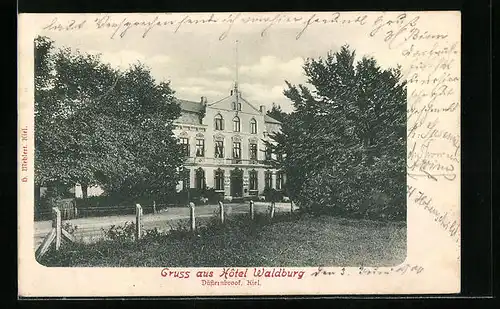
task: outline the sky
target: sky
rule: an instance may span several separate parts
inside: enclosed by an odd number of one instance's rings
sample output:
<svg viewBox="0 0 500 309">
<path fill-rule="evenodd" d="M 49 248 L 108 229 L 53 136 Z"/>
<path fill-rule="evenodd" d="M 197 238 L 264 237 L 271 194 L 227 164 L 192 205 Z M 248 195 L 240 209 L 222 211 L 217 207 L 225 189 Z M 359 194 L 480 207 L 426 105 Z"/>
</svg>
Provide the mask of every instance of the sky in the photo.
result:
<svg viewBox="0 0 500 309">
<path fill-rule="evenodd" d="M 124 69 L 138 61 L 147 65 L 157 81 L 169 81 L 178 98 L 197 101 L 204 95 L 210 103 L 228 96 L 236 78 L 236 67 L 238 67 L 238 82 L 243 96 L 255 106 L 264 105 L 270 108 L 274 102 L 287 112 L 292 110 L 291 102 L 282 94 L 286 87 L 285 79 L 293 84 L 305 83 L 306 79 L 302 66 L 306 58 L 325 56 L 330 51 L 337 51 L 342 45 L 347 44 L 355 50 L 358 58 L 364 55 L 375 57 L 383 67 L 396 66 L 398 58 L 395 52 L 388 52 L 386 45 L 378 38 L 373 38 L 368 35 L 369 27 L 357 25 L 319 24 L 310 25 L 297 37 L 304 27 L 304 23 L 241 22 L 243 20 L 260 16 L 275 18 L 279 13 L 258 14 L 244 13 L 233 23 L 190 24 L 182 23 L 172 26 L 156 27 L 145 33 L 144 27 L 131 27 L 121 36 L 123 27 L 118 29 L 104 26 L 120 23 L 124 18 L 131 21 L 150 21 L 159 15 L 82 15 L 65 17 L 48 15 L 37 18 L 37 25 L 42 29 L 36 34 L 48 36 L 60 47 L 67 47 L 94 54 L 101 54 L 103 61 Z M 199 14 L 160 15 L 159 20 L 206 19 L 212 14 Z M 72 31 L 61 31 L 49 26 L 59 25 L 66 26 L 71 19 L 75 19 L 77 24 L 85 20 L 85 27 Z M 229 13 L 223 13 L 214 16 L 220 20 L 229 17 Z M 312 13 L 303 13 L 303 20 L 308 19 Z M 355 15 L 346 15 L 342 17 L 353 19 Z M 238 57 L 236 57 L 236 40 L 238 47 Z"/>
</svg>

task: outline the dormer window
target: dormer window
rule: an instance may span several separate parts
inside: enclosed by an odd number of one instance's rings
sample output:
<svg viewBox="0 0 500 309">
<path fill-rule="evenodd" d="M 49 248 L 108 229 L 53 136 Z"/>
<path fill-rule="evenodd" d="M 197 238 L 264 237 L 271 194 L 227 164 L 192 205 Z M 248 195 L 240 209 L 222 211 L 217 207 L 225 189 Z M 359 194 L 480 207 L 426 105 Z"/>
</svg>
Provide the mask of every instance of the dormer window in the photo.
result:
<svg viewBox="0 0 500 309">
<path fill-rule="evenodd" d="M 240 118 L 237 116 L 233 118 L 233 131 L 236 132 L 240 132 Z"/>
</svg>

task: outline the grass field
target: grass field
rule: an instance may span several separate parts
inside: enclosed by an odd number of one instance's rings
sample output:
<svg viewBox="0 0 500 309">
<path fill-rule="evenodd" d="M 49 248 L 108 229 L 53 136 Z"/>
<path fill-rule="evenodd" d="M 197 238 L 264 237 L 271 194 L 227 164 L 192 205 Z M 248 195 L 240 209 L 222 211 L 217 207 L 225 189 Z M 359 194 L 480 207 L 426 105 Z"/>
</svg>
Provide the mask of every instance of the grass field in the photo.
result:
<svg viewBox="0 0 500 309">
<path fill-rule="evenodd" d="M 135 267 L 204 267 L 289 266 L 390 266 L 400 264 L 406 258 L 406 224 L 402 222 L 382 222 L 363 220 L 342 219 L 329 216 L 314 217 L 309 215 L 291 218 L 289 214 L 275 217 L 275 222 L 270 223 L 265 217 L 258 217 L 252 225 L 246 216 L 233 217 L 222 227 L 212 221 L 207 228 L 202 228 L 194 235 L 185 229 L 185 225 L 169 234 L 148 236 L 138 243 L 131 241 L 103 241 L 93 244 L 83 244 L 67 245 L 62 251 L 50 253 L 40 262 L 47 266 L 62 266 Z"/>
</svg>

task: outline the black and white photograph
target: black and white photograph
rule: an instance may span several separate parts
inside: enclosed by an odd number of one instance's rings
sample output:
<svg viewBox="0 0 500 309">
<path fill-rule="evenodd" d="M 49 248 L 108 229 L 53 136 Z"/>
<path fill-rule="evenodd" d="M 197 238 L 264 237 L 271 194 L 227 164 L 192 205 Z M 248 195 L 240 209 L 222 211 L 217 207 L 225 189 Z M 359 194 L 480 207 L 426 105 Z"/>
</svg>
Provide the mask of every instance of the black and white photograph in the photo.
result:
<svg viewBox="0 0 500 309">
<path fill-rule="evenodd" d="M 41 15 L 29 37 L 32 48 L 32 94 L 30 126 L 21 126 L 20 139 L 32 143 L 21 149 L 20 170 L 26 173 L 20 183 L 29 183 L 33 203 L 21 206 L 29 215 L 33 259 L 45 269 L 132 268 L 154 268 L 158 278 L 197 280 L 198 289 L 220 289 L 239 284 L 241 293 L 255 285 L 258 292 L 271 276 L 277 285 L 276 279 L 332 278 L 373 274 L 378 277 L 406 274 L 417 277 L 427 269 L 411 258 L 410 243 L 418 240 L 409 233 L 424 233 L 430 224 L 442 234 L 435 239 L 457 237 L 459 204 L 452 211 L 435 205 L 444 198 L 433 196 L 441 190 L 458 196 L 459 169 L 459 128 L 453 119 L 459 111 L 454 89 L 460 83 L 453 57 L 459 59 L 459 31 L 452 35 L 429 27 L 424 16 L 402 13 L 274 13 L 196 13 Z M 416 223 L 411 218 L 425 218 L 427 223 Z"/>
</svg>

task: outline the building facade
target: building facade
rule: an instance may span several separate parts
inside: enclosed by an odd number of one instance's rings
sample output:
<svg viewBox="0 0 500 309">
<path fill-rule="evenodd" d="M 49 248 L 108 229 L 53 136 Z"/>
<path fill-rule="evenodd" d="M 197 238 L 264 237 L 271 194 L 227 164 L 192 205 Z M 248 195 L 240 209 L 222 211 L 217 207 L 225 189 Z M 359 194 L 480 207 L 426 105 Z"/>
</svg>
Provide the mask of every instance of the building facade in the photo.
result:
<svg viewBox="0 0 500 309">
<path fill-rule="evenodd" d="M 269 133 L 280 131 L 281 123 L 267 115 L 265 106 L 255 107 L 242 96 L 236 84 L 228 96 L 220 100 L 210 103 L 203 97 L 197 102 L 182 100 L 178 100 L 181 107 L 181 116 L 174 122 L 175 126 L 174 134 L 178 137 L 186 157 L 183 174 L 183 180 L 179 183 L 178 190 L 189 188 L 213 188 L 225 197 L 236 198 L 261 195 L 266 187 L 278 190 L 283 190 L 286 179 L 285 174 L 278 170 L 270 168 L 265 161 L 273 156 L 265 147 L 264 141 L 269 139 Z"/>
</svg>

